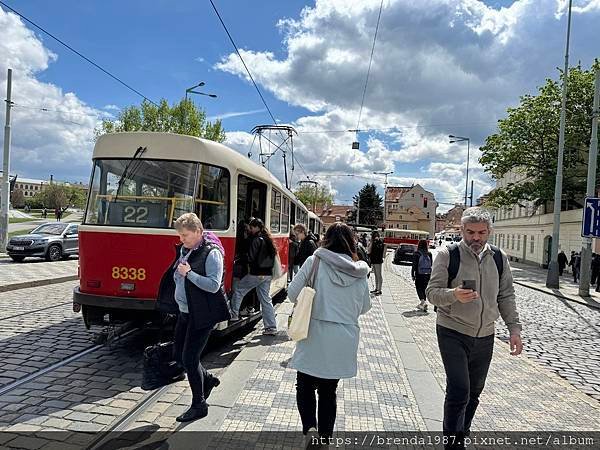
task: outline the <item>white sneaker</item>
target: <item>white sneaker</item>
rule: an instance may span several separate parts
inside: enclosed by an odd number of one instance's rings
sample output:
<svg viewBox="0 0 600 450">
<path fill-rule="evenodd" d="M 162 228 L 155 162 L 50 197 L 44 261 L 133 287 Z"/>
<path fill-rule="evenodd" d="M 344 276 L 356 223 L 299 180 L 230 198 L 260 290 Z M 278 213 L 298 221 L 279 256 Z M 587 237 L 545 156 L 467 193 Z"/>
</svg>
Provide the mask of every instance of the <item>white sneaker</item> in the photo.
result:
<svg viewBox="0 0 600 450">
<path fill-rule="evenodd" d="M 415 307 L 419 310 L 423 310 L 423 305 L 424 304 L 420 303 Z"/>
</svg>

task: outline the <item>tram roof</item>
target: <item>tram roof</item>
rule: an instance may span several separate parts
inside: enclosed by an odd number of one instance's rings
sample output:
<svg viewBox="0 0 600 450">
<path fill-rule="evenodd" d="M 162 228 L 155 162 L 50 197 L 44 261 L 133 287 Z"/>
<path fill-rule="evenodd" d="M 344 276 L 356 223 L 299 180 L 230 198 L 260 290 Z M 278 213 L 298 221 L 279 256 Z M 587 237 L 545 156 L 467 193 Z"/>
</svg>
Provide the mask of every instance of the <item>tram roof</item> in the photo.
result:
<svg viewBox="0 0 600 450">
<path fill-rule="evenodd" d="M 284 192 L 296 202 L 301 204 L 306 208 L 298 198 L 289 190 L 270 172 L 262 166 L 246 158 L 234 150 L 218 142 L 187 135 L 162 132 L 124 132 L 122 133 L 111 133 L 103 135 L 96 142 L 93 153 L 93 158 L 132 158 L 139 147 L 146 147 L 146 151 L 142 154 L 141 159 L 158 159 L 200 162 L 228 168 L 233 167 L 258 179 L 269 183 Z"/>
</svg>

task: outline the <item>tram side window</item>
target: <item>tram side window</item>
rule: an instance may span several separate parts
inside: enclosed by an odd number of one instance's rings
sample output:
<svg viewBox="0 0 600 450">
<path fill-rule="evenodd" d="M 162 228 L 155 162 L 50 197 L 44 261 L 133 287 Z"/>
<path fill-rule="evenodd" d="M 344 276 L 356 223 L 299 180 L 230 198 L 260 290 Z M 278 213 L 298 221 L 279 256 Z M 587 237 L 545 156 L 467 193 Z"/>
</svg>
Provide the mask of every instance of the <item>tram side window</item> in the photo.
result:
<svg viewBox="0 0 600 450">
<path fill-rule="evenodd" d="M 271 206 L 270 231 L 273 233 L 279 233 L 280 231 L 281 214 L 282 202 L 282 194 L 274 189 L 273 188 L 271 198 Z"/>
<path fill-rule="evenodd" d="M 201 220 L 205 229 L 214 230 L 226 230 L 229 226 L 229 197 L 230 176 L 228 170 L 216 166 L 201 164 L 199 169 L 198 180 L 198 185 L 195 203 L 195 212 Z"/>
<path fill-rule="evenodd" d="M 289 233 L 290 227 L 290 199 L 284 196 L 282 205 L 281 226 L 281 233 Z"/>
</svg>

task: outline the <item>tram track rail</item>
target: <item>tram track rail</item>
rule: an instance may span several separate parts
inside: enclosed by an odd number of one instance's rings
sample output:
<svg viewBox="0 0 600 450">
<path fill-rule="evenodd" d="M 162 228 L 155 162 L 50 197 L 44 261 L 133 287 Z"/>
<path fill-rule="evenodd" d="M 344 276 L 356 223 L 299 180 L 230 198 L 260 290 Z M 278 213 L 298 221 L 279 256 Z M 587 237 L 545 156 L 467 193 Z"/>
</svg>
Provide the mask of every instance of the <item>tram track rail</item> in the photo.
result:
<svg viewBox="0 0 600 450">
<path fill-rule="evenodd" d="M 37 309 L 33 310 L 31 310 L 5 317 L 0 317 L 0 322 L 7 320 L 13 319 L 19 317 L 28 315 L 36 313 L 63 306 L 70 305 L 72 304 L 72 300 L 68 302 L 63 302 L 58 304 L 52 305 Z"/>
<path fill-rule="evenodd" d="M 67 357 L 57 362 L 14 381 L 1 387 L 0 388 L 0 396 L 5 395 L 19 388 L 29 382 L 41 377 L 46 374 L 56 370 L 82 358 L 107 346 L 107 343 L 93 345 L 73 355 Z M 142 329 L 138 327 L 127 331 L 122 334 L 117 335 L 117 341 L 131 336 Z"/>
</svg>

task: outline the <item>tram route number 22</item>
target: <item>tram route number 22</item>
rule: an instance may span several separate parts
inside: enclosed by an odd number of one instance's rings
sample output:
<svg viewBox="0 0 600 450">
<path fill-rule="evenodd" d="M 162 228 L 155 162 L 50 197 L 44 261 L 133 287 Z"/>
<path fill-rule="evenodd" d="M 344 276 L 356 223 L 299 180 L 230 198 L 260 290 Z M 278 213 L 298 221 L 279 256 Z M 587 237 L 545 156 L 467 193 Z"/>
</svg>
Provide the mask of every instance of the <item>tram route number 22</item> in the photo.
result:
<svg viewBox="0 0 600 450">
<path fill-rule="evenodd" d="M 133 268 L 113 266 L 112 269 L 112 279 L 133 280 L 137 280 L 142 281 L 146 279 L 146 270 L 143 268 Z"/>
<path fill-rule="evenodd" d="M 148 208 L 144 206 L 140 207 L 130 206 L 126 206 L 123 210 L 123 222 L 128 223 L 141 223 L 145 224 L 148 220 Z"/>
</svg>

